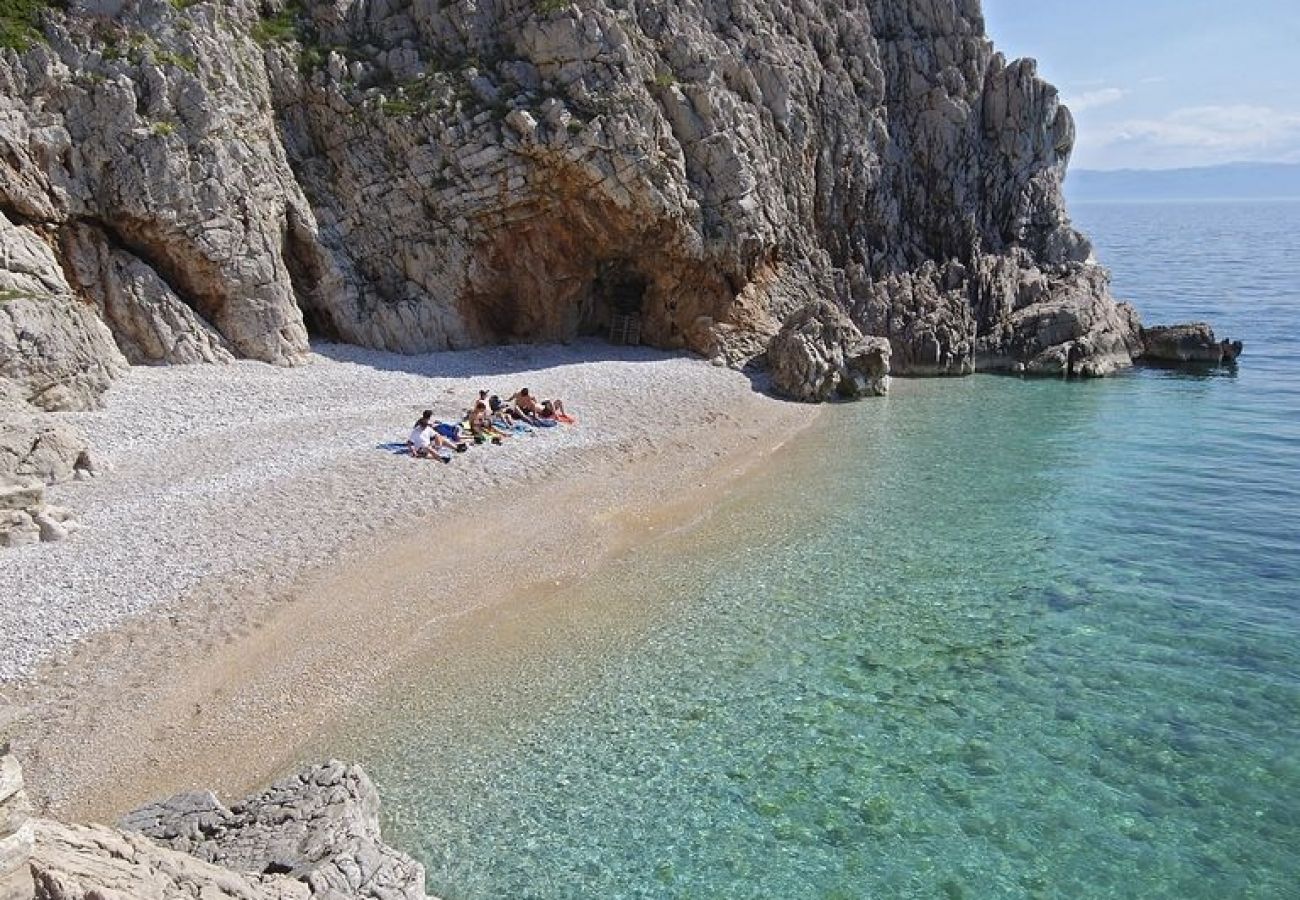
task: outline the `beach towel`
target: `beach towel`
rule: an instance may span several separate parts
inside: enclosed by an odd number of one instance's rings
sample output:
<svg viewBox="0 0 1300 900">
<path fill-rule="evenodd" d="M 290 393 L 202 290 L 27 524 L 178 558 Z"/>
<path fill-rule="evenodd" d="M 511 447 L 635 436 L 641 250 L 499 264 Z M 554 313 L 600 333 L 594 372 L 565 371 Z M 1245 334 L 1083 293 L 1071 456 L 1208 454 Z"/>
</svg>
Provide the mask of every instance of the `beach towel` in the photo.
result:
<svg viewBox="0 0 1300 900">
<path fill-rule="evenodd" d="M 412 456 L 410 444 L 403 442 L 387 442 L 376 445 L 376 449 L 385 451 L 394 455 L 398 455 L 416 458 Z M 445 461 L 449 461 L 451 457 L 451 452 L 440 448 L 435 451 L 437 457 Z"/>
<path fill-rule="evenodd" d="M 434 431 L 453 442 L 458 442 L 463 441 L 462 430 L 465 426 L 458 425 L 442 422 L 434 422 Z"/>
<path fill-rule="evenodd" d="M 505 432 L 516 434 L 521 434 L 532 433 L 533 429 L 529 426 L 521 423 L 511 423 L 499 418 L 492 418 L 492 425 L 496 428 Z"/>
<path fill-rule="evenodd" d="M 557 413 L 555 417 L 557 421 L 564 424 L 573 425 L 579 424 L 577 418 L 566 413 Z"/>
</svg>

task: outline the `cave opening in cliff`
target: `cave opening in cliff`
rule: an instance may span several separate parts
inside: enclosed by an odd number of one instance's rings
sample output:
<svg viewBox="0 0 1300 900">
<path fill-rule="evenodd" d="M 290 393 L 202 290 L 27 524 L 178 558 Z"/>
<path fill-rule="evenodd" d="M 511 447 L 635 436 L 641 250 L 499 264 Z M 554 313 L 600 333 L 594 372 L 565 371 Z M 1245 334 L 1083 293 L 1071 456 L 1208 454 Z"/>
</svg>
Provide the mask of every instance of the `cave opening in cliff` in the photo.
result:
<svg viewBox="0 0 1300 900">
<path fill-rule="evenodd" d="M 582 306 L 579 322 L 579 333 L 590 335 L 606 335 L 614 343 L 639 343 L 640 318 L 644 310 L 649 283 L 627 260 L 615 260 L 598 265 L 590 290 Z"/>
<path fill-rule="evenodd" d="M 282 256 L 309 341 L 319 341 L 336 342 L 341 340 L 341 333 L 330 310 L 320 300 L 320 288 L 324 275 L 313 237 L 294 216 L 288 216 L 282 247 Z"/>
</svg>

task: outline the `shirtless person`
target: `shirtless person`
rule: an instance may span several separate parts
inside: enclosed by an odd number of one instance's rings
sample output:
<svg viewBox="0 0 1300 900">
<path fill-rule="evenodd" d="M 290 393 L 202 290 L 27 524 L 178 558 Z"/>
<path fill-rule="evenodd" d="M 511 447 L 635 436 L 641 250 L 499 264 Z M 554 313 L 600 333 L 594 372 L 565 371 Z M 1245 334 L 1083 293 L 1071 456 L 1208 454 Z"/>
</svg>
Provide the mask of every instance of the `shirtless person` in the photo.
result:
<svg viewBox="0 0 1300 900">
<path fill-rule="evenodd" d="M 500 435 L 493 426 L 486 402 L 480 400 L 476 402 L 468 417 L 468 426 L 476 442 L 481 443 L 486 439 L 490 439 L 493 444 L 502 444 Z"/>
<path fill-rule="evenodd" d="M 566 414 L 562 400 L 544 400 L 539 403 L 530 393 L 529 388 L 525 387 L 509 399 L 512 403 L 527 416 L 551 419 Z"/>
</svg>

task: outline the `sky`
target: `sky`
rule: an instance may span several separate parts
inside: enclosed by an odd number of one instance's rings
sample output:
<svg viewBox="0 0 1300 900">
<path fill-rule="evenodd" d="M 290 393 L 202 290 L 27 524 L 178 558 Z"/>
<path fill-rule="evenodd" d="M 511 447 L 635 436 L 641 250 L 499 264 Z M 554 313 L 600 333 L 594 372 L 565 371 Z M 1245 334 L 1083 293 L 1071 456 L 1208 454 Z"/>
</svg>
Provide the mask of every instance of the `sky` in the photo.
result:
<svg viewBox="0 0 1300 900">
<path fill-rule="evenodd" d="M 1075 117 L 1079 133 L 1071 169 L 1171 168 L 1243 161 L 1300 162 L 1300 0 L 982 0 L 987 29 L 996 46 L 1010 58 L 1028 56 L 1039 60 L 1039 73 L 1058 88 Z"/>
</svg>

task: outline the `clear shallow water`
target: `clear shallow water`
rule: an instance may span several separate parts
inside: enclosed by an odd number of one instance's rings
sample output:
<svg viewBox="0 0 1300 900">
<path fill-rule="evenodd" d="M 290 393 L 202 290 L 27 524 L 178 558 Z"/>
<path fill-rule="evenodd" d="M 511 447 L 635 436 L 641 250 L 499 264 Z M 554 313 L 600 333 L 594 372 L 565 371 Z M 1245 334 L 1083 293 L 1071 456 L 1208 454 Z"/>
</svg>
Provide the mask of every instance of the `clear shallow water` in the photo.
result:
<svg viewBox="0 0 1300 900">
<path fill-rule="evenodd" d="M 1115 272 L 1117 293 L 1136 302 L 1149 322 L 1207 318 L 1248 345 L 1240 371 L 1198 375 L 1151 370 L 1080 385 L 993 377 L 900 383 L 890 399 L 828 410 L 820 433 L 784 458 L 772 478 L 731 495 L 700 529 L 659 538 L 594 582 L 544 601 L 470 653 L 479 678 L 461 678 L 431 657 L 427 676 L 404 688 L 357 748 L 384 790 L 390 834 L 429 866 L 431 890 L 446 897 L 1296 897 L 1300 873 L 1300 382 L 1286 343 L 1300 323 L 1300 205 L 1079 206 L 1074 212 Z"/>
</svg>

